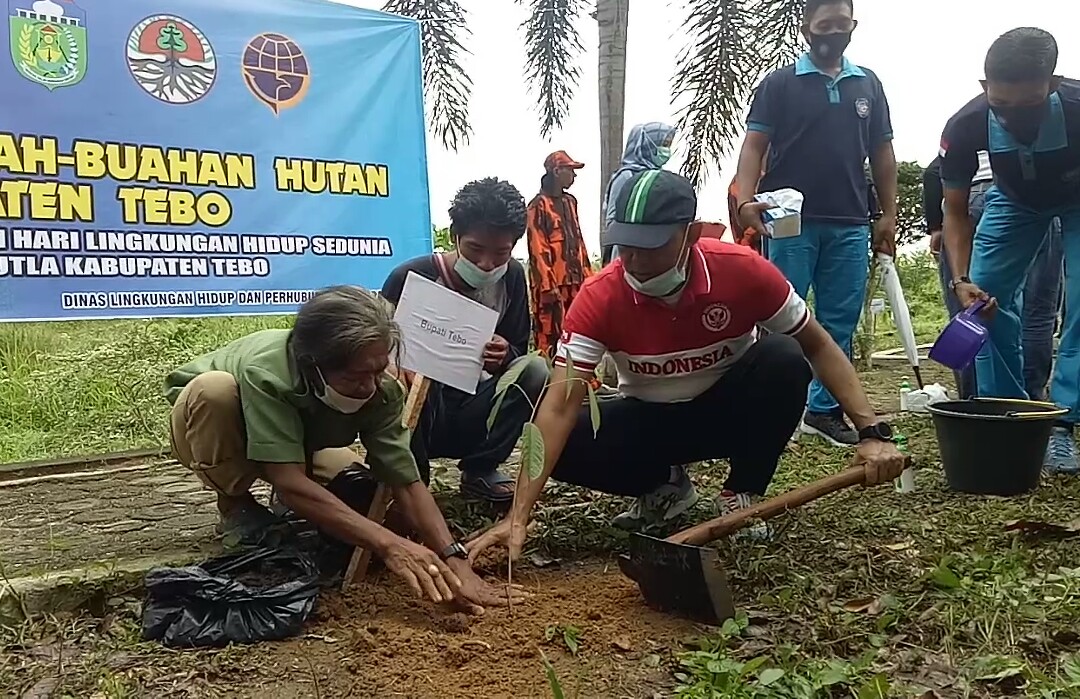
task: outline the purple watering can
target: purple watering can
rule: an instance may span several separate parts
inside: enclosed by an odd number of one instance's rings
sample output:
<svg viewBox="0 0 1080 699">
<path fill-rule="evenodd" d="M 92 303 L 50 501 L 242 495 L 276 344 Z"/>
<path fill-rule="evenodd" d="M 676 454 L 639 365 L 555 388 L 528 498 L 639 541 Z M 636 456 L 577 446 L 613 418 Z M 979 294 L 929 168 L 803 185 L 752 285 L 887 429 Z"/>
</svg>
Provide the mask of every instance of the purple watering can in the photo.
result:
<svg viewBox="0 0 1080 699">
<path fill-rule="evenodd" d="M 986 305 L 986 301 L 980 299 L 964 311 L 956 315 L 947 325 L 928 354 L 931 359 L 955 371 L 962 371 L 971 364 L 989 337 L 988 329 L 975 317 Z"/>
</svg>

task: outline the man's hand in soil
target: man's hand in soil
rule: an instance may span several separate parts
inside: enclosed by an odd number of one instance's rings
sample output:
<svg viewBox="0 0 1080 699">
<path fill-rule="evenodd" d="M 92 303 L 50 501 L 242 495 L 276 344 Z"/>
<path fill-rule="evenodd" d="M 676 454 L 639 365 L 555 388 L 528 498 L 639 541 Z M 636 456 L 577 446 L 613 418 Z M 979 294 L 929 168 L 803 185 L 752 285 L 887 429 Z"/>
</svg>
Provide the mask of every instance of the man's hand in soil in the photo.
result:
<svg viewBox="0 0 1080 699">
<path fill-rule="evenodd" d="M 453 590 L 460 589 L 462 582 L 439 557 L 434 551 L 422 545 L 401 537 L 397 537 L 380 555 L 389 569 L 401 578 L 421 597 L 426 596 L 437 604 L 454 598 Z"/>
<path fill-rule="evenodd" d="M 484 369 L 490 373 L 494 373 L 498 371 L 503 367 L 509 351 L 509 342 L 496 334 L 485 346 L 483 355 Z"/>
<path fill-rule="evenodd" d="M 478 576 L 465 561 L 461 561 L 461 565 L 456 567 L 456 571 L 461 582 L 454 602 L 465 611 L 471 614 L 478 615 L 485 613 L 485 607 L 505 606 L 509 603 L 518 603 L 524 601 L 529 595 L 518 585 L 507 586 L 490 584 Z"/>
<path fill-rule="evenodd" d="M 485 550 L 494 546 L 504 546 L 508 548 L 510 560 L 515 561 L 520 557 L 527 534 L 527 523 L 522 521 L 516 522 L 512 521 L 512 517 L 508 516 L 498 522 L 486 531 L 466 543 L 469 554 L 469 563 L 473 564 Z"/>
</svg>

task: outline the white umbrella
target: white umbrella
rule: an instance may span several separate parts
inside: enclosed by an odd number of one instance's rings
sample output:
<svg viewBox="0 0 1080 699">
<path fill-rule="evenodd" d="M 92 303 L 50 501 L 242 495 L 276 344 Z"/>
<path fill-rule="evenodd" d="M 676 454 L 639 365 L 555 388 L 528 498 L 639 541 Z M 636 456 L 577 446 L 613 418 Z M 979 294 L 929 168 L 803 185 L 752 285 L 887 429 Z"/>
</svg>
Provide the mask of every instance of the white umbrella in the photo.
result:
<svg viewBox="0 0 1080 699">
<path fill-rule="evenodd" d="M 920 358 L 909 309 L 903 291 L 893 257 L 883 253 L 877 253 L 876 257 L 881 270 L 881 278 L 901 343 L 914 372 L 919 389 L 924 388 L 919 365 Z"/>
</svg>

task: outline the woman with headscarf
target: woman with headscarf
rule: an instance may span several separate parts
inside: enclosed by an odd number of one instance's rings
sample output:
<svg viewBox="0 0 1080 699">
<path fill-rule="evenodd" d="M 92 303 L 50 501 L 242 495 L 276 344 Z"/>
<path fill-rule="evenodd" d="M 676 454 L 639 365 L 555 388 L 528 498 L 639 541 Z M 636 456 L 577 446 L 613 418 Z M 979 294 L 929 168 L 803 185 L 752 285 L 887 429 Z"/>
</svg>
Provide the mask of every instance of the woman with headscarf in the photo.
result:
<svg viewBox="0 0 1080 699">
<path fill-rule="evenodd" d="M 660 122 L 649 122 L 633 126 L 630 131 L 620 166 L 612 175 L 607 188 L 605 199 L 605 222 L 609 227 L 615 217 L 615 203 L 622 187 L 639 171 L 662 168 L 671 158 L 672 146 L 676 133 L 674 126 Z M 605 235 L 601 234 L 602 264 L 607 265 L 614 256 L 614 247 L 604 244 Z"/>
<path fill-rule="evenodd" d="M 581 231 L 576 198 L 567 191 L 576 180 L 576 171 L 585 166 L 570 157 L 565 151 L 557 151 L 547 157 L 544 164 L 545 172 L 541 181 L 541 190 L 528 205 L 527 220 L 527 238 L 529 257 L 529 282 L 533 319 L 534 347 L 552 358 L 562 331 L 562 320 L 584 281 L 593 273 Z"/>
</svg>

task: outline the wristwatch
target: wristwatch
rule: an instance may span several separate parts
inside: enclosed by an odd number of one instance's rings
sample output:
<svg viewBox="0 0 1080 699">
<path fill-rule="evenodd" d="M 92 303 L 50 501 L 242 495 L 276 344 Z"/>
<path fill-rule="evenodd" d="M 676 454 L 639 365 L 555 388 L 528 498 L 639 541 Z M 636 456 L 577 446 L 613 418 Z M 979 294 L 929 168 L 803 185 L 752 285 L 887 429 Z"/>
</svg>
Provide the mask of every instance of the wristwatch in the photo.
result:
<svg viewBox="0 0 1080 699">
<path fill-rule="evenodd" d="M 464 560 L 468 560 L 468 550 L 460 543 L 456 541 L 448 545 L 439 555 L 444 562 L 451 558 L 459 558 Z"/>
<path fill-rule="evenodd" d="M 955 287 L 960 284 L 973 284 L 972 280 L 967 276 L 960 276 L 949 281 L 948 286 L 950 291 L 955 291 Z"/>
<path fill-rule="evenodd" d="M 858 435 L 859 441 L 870 440 L 875 440 L 889 443 L 893 442 L 893 431 L 891 427 L 888 423 L 882 421 L 865 427 L 858 431 Z"/>
</svg>

